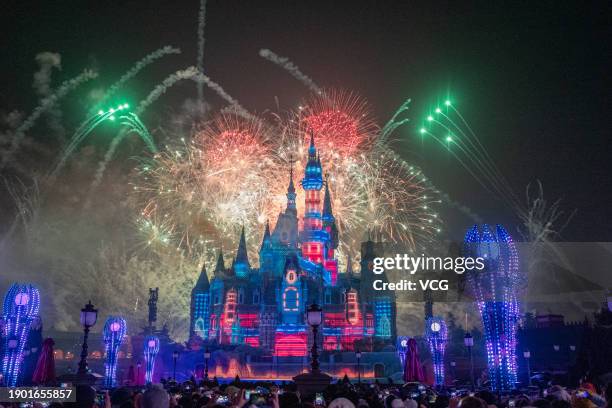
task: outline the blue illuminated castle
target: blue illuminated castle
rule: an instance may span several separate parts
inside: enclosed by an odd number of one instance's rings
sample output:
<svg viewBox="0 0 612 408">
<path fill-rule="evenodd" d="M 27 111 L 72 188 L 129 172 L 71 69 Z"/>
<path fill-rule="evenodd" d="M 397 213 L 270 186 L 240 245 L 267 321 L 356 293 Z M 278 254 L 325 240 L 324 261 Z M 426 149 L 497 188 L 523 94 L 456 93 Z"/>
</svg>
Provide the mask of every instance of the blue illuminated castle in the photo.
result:
<svg viewBox="0 0 612 408">
<path fill-rule="evenodd" d="M 356 344 L 364 350 L 371 350 L 374 338 L 394 344 L 396 333 L 394 294 L 373 290 L 372 283 L 376 278 L 386 280 L 385 275 L 373 275 L 372 270 L 373 259 L 382 255 L 382 245 L 369 239 L 361 245 L 361 269 L 359 275 L 352 271 L 350 258 L 345 272 L 338 274 L 338 263 L 335 254 L 338 244 L 338 231 L 333 213 L 328 182 L 323 180 L 321 162 L 311 134 L 308 158 L 301 184 L 305 192 L 305 209 L 301 231 L 299 227 L 293 168 L 290 172 L 286 209 L 280 213 L 272 231 L 266 224 L 259 252 L 259 267 L 252 266 L 248 256 L 244 227 L 240 237 L 239 245 L 230 267 L 226 266 L 224 255 L 220 251 L 211 282 L 204 267 L 192 292 L 190 337 L 197 336 L 209 344 L 245 344 L 263 349 L 276 356 L 306 356 L 310 331 L 304 321 L 304 315 L 308 304 L 316 303 L 322 306 L 324 315 L 322 327 L 322 346 L 325 351 L 349 351 L 355 349 Z"/>
</svg>

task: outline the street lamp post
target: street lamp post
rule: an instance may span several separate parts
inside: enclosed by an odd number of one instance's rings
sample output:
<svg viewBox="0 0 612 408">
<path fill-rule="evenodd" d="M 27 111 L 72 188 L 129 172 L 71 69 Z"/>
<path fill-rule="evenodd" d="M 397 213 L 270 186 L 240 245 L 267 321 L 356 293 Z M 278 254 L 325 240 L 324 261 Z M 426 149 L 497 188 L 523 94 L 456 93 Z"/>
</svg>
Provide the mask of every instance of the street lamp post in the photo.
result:
<svg viewBox="0 0 612 408">
<path fill-rule="evenodd" d="M 211 354 L 208 348 L 206 348 L 204 354 L 205 363 L 205 367 L 204 380 L 207 381 L 208 381 L 209 362 L 210 356 L 211 358 Z"/>
<path fill-rule="evenodd" d="M 304 321 L 312 327 L 312 331 L 311 364 L 311 368 L 310 372 L 299 374 L 293 378 L 300 394 L 307 398 L 314 397 L 315 393 L 321 392 L 331 384 L 332 377 L 320 370 L 317 340 L 318 330 L 323 321 L 323 310 L 318 304 L 314 303 L 306 309 Z"/>
<path fill-rule="evenodd" d="M 529 350 L 525 350 L 523 353 L 523 355 L 526 360 L 527 365 L 528 385 L 531 386 L 532 384 L 531 378 L 530 361 L 531 354 Z"/>
<path fill-rule="evenodd" d="M 361 384 L 361 375 L 360 362 L 362 354 L 360 350 L 358 349 L 357 348 L 355 355 L 356 355 L 357 363 L 358 381 L 359 384 Z"/>
<path fill-rule="evenodd" d="M 464 345 L 467 347 L 469 355 L 470 361 L 470 370 L 471 386 L 473 392 L 475 388 L 474 375 L 474 371 L 473 356 L 472 349 L 474 344 L 474 340 L 473 337 L 470 332 L 466 332 L 465 336 L 464 337 Z"/>
<path fill-rule="evenodd" d="M 172 355 L 173 357 L 173 379 L 176 383 L 176 367 L 177 361 L 179 354 L 178 350 L 174 350 Z"/>
<path fill-rule="evenodd" d="M 451 378 L 451 383 L 454 383 L 456 379 L 456 361 L 451 361 L 450 364 L 451 374 L 452 380 Z"/>
<path fill-rule="evenodd" d="M 78 372 L 79 375 L 83 375 L 87 374 L 88 368 L 87 362 L 88 348 L 87 339 L 88 341 L 88 335 L 91 327 L 94 326 L 97 320 L 97 316 L 98 312 L 91 303 L 90 300 L 81 311 L 80 316 L 80 322 L 83 327 L 84 334 Z"/>
<path fill-rule="evenodd" d="M 319 367 L 319 363 L 318 356 L 319 358 L 317 343 L 318 328 L 322 322 L 322 309 L 318 304 L 314 303 L 308 307 L 307 312 L 307 318 L 308 324 L 312 327 L 313 337 L 313 342 L 311 350 L 312 357 L 311 366 L 311 370 L 313 373 L 317 373 L 320 371 Z"/>
<path fill-rule="evenodd" d="M 136 384 L 139 385 L 140 385 L 140 374 L 141 362 L 139 359 L 137 362 L 137 371 Z"/>
</svg>

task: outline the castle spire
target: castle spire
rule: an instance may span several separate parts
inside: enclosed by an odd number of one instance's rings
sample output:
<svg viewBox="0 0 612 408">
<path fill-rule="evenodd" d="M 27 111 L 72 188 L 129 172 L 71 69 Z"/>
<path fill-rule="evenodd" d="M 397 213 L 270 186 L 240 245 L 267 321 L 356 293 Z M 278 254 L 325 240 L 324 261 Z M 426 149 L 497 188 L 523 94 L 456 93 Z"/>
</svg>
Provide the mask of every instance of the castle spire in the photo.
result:
<svg viewBox="0 0 612 408">
<path fill-rule="evenodd" d="M 324 220 L 325 219 L 327 218 L 331 221 L 335 220 L 334 219 L 332 209 L 331 197 L 329 189 L 329 178 L 326 174 L 324 196 L 323 211 L 322 215 Z"/>
<path fill-rule="evenodd" d="M 310 152 L 311 151 L 315 151 L 314 134 L 314 130 L 311 130 L 310 137 L 309 154 Z"/>
<path fill-rule="evenodd" d="M 237 277 L 247 277 L 250 267 L 247 251 L 245 235 L 245 229 L 243 225 L 242 229 L 239 244 L 235 258 L 233 264 L 234 273 L 235 273 Z"/>
<path fill-rule="evenodd" d="M 192 291 L 206 291 L 210 288 L 210 284 L 206 269 L 205 262 L 202 266 L 202 267 L 201 271 L 195 286 Z"/>
<path fill-rule="evenodd" d="M 353 275 L 352 262 L 351 256 L 352 255 L 348 254 L 347 259 L 347 267 L 346 272 L 347 276 L 351 277 Z"/>
<path fill-rule="evenodd" d="M 246 246 L 245 229 L 243 225 L 242 227 L 241 234 L 239 244 L 237 251 L 235 262 L 244 262 L 248 265 L 249 264 L 247 250 Z"/>
<path fill-rule="evenodd" d="M 293 166 L 294 162 L 292 154 L 290 157 L 290 179 L 288 188 L 287 193 L 287 212 L 291 212 L 295 215 L 297 214 L 296 199 L 297 196 L 293 180 Z"/>
<path fill-rule="evenodd" d="M 295 193 L 295 189 L 293 179 L 293 167 L 294 163 L 293 156 L 292 154 L 290 157 L 290 181 L 288 189 L 289 194 L 290 193 Z"/>
<path fill-rule="evenodd" d="M 314 134 L 311 130 L 310 139 L 310 145 L 308 151 L 308 160 L 305 169 L 304 177 L 301 182 L 302 186 L 305 190 L 321 190 L 323 182 L 322 175 L 322 169 L 319 157 L 318 156 L 314 141 Z"/>
<path fill-rule="evenodd" d="M 214 271 L 214 275 L 216 276 L 219 274 L 223 273 L 225 270 L 225 264 L 222 249 L 221 249 L 218 256 L 216 265 Z"/>
<path fill-rule="evenodd" d="M 270 232 L 269 221 L 266 221 L 266 224 L 264 234 L 261 245 L 260 250 L 262 250 L 262 251 L 268 247 L 270 242 L 270 236 L 271 236 Z"/>
</svg>

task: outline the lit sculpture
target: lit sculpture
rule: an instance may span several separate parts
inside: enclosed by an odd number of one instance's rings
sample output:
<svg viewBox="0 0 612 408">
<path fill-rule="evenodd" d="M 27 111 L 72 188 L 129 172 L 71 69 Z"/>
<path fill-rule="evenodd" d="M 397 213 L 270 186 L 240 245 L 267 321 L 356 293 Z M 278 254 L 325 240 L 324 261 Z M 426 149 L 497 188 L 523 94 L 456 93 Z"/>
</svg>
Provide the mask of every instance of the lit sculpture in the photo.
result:
<svg viewBox="0 0 612 408">
<path fill-rule="evenodd" d="M 144 356 L 146 365 L 145 378 L 146 384 L 152 383 L 153 373 L 154 371 L 155 359 L 159 351 L 160 346 L 160 342 L 158 337 L 154 336 L 149 336 L 145 338 L 144 347 Z"/>
<path fill-rule="evenodd" d="M 475 269 L 468 272 L 468 283 L 475 299 L 482 319 L 485 337 L 489 378 L 491 383 L 491 388 L 496 391 L 506 391 L 514 388 L 517 380 L 517 370 L 516 351 L 518 322 L 520 317 L 519 304 L 517 296 L 524 284 L 523 277 L 519 271 L 518 251 L 511 237 L 501 225 L 497 225 L 494 234 L 487 225 L 483 225 L 482 232 L 477 225 L 467 232 L 465 239 L 464 256 L 477 257 L 483 258 L 485 266 L 481 271 Z"/>
<path fill-rule="evenodd" d="M 39 317 L 40 298 L 39 289 L 30 284 L 19 284 L 15 283 L 9 289 L 5 297 L 3 307 L 4 333 L 4 352 L 2 370 L 6 386 L 13 387 L 17 385 L 21 363 L 23 359 L 23 351 L 28 338 L 32 322 Z"/>
<path fill-rule="evenodd" d="M 107 320 L 104 327 L 103 332 L 106 356 L 105 367 L 105 379 L 104 383 L 106 388 L 113 388 L 116 384 L 116 372 L 118 352 L 126 332 L 127 326 L 124 318 L 120 317 L 110 316 Z"/>
<path fill-rule="evenodd" d="M 428 342 L 432 358 L 434 374 L 434 386 L 443 386 L 445 377 L 444 356 L 448 338 L 448 333 L 447 326 L 443 319 L 439 317 L 434 316 L 427 319 L 426 326 L 425 336 Z"/>
<path fill-rule="evenodd" d="M 405 366 L 406 354 L 408 350 L 408 343 L 409 337 L 407 336 L 398 336 L 397 339 L 396 344 L 396 348 L 398 355 L 400 359 L 401 365 L 403 367 Z"/>
</svg>

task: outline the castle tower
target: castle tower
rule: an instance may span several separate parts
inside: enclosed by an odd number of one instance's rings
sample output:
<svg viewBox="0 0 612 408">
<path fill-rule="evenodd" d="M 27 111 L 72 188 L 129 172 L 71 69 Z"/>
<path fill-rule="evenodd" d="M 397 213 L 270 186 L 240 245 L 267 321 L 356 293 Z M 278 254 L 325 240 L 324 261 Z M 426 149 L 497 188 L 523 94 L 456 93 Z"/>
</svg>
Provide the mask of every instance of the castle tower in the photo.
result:
<svg viewBox="0 0 612 408">
<path fill-rule="evenodd" d="M 373 282 L 376 280 L 389 281 L 385 272 L 379 275 L 373 274 L 373 263 L 375 258 L 384 256 L 384 252 L 382 243 L 372 241 L 369 233 L 368 240 L 362 244 L 361 251 L 361 288 L 359 292 L 363 300 L 372 306 L 374 331 L 374 336 L 385 340 L 394 339 L 396 336 L 396 310 L 395 295 L 393 291 L 378 291 L 373 289 Z"/>
<path fill-rule="evenodd" d="M 208 338 L 208 333 L 210 309 L 210 284 L 204 263 L 196 284 L 192 290 L 191 296 L 190 325 L 190 337 L 197 335 L 205 340 Z"/>
<path fill-rule="evenodd" d="M 322 170 L 320 159 L 317 154 L 314 142 L 314 135 L 311 133 L 310 144 L 308 151 L 308 161 L 306 165 L 304 177 L 301 182 L 301 184 L 305 191 L 305 210 L 303 222 L 303 231 L 301 239 L 302 245 L 302 257 L 316 264 L 322 264 L 324 257 L 324 247 L 326 235 L 322 230 L 322 215 L 321 190 L 323 186 Z"/>
<path fill-rule="evenodd" d="M 326 177 L 322 217 L 322 228 L 326 231 L 329 238 L 325 244 L 324 249 L 325 253 L 324 268 L 329 272 L 332 286 L 336 286 L 337 282 L 338 266 L 334 253 L 338 246 L 339 241 L 337 228 L 332 210 L 331 195 L 329 189 L 329 181 Z"/>
</svg>

